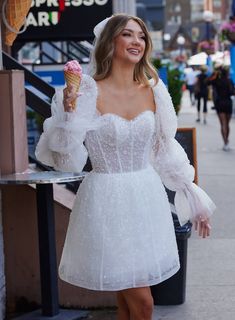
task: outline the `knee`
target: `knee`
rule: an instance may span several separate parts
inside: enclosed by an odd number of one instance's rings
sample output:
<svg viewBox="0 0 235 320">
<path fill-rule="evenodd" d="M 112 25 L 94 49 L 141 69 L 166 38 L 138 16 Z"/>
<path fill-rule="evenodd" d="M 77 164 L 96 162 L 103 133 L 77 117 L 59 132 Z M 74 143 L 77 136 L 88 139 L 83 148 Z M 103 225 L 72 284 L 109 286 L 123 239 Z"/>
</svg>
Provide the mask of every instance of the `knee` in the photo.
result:
<svg viewBox="0 0 235 320">
<path fill-rule="evenodd" d="M 226 126 L 227 125 L 223 124 L 221 126 L 222 131 L 226 131 Z"/>
<path fill-rule="evenodd" d="M 145 320 L 151 319 L 151 318 L 153 311 L 154 306 L 153 302 L 153 298 L 151 297 L 146 298 L 142 299 L 140 306 L 140 313 L 142 318 L 140 319 L 147 319 Z"/>
</svg>

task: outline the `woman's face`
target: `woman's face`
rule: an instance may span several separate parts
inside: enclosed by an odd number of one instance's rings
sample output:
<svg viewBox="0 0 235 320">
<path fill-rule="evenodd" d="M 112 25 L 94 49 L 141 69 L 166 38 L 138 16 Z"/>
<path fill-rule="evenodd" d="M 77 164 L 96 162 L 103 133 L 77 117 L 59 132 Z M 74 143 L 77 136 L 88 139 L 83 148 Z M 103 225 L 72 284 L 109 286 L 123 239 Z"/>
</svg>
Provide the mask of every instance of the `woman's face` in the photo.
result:
<svg viewBox="0 0 235 320">
<path fill-rule="evenodd" d="M 139 62 L 143 56 L 145 51 L 146 44 L 145 42 L 146 38 L 144 33 L 139 24 L 133 20 L 129 20 L 125 27 L 122 31 L 114 40 L 114 59 L 117 59 L 124 62 L 127 62 L 135 64 Z"/>
</svg>

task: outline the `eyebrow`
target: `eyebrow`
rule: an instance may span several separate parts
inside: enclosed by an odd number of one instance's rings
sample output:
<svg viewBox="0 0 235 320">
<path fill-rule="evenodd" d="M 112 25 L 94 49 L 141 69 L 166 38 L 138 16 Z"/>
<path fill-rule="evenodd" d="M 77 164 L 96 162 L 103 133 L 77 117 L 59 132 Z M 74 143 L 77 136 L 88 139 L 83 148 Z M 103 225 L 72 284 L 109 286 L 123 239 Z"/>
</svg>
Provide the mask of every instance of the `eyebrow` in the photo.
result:
<svg viewBox="0 0 235 320">
<path fill-rule="evenodd" d="M 131 29 L 126 28 L 122 30 L 124 31 L 128 31 L 132 33 L 135 32 Z M 143 34 L 144 36 L 144 32 L 142 31 L 137 32 L 140 34 Z"/>
</svg>

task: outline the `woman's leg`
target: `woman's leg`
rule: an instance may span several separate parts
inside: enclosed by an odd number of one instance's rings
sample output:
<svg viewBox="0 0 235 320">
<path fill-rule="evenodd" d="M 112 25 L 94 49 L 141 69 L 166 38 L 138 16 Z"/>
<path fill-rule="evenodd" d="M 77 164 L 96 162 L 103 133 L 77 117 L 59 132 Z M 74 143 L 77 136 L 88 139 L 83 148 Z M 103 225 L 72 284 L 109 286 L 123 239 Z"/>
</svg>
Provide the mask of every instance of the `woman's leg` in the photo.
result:
<svg viewBox="0 0 235 320">
<path fill-rule="evenodd" d="M 198 116 L 196 121 L 199 122 L 200 122 L 200 105 L 201 97 L 199 96 L 197 96 L 197 106 Z"/>
<path fill-rule="evenodd" d="M 230 130 L 229 125 L 229 123 L 231 119 L 232 115 L 229 113 L 225 113 L 225 133 L 226 145 L 228 145 L 229 141 L 228 139 Z"/>
<path fill-rule="evenodd" d="M 194 87 L 191 85 L 188 86 L 190 97 L 191 105 L 194 105 Z"/>
<path fill-rule="evenodd" d="M 153 299 L 151 293 L 151 291 L 149 287 L 142 287 L 140 288 L 134 288 L 123 290 L 122 292 L 126 302 L 127 303 L 130 314 L 130 320 L 150 320 L 152 319 L 153 307 Z"/>
<path fill-rule="evenodd" d="M 226 135 L 226 139 L 228 145 L 229 139 L 228 139 L 229 137 L 230 129 L 229 125 L 231 118 L 231 114 L 227 113 L 225 114 L 226 122 L 225 120 L 226 124 L 226 131 L 225 129 Z"/>
<path fill-rule="evenodd" d="M 226 122 L 227 122 L 226 118 L 226 114 L 224 113 L 218 113 L 218 115 L 221 127 L 221 134 L 225 145 L 227 144 L 228 138 L 227 126 Z"/>
<path fill-rule="evenodd" d="M 189 86 L 189 91 L 191 104 L 191 106 L 193 102 L 192 99 L 192 88 L 193 87 Z"/>
<path fill-rule="evenodd" d="M 117 297 L 118 313 L 117 320 L 130 320 L 130 314 L 129 309 L 124 296 L 122 292 L 123 291 L 119 291 L 118 293 L 117 291 Z"/>
<path fill-rule="evenodd" d="M 207 95 L 203 97 L 203 112 L 204 124 L 206 124 L 207 110 L 207 102 L 208 98 Z"/>
</svg>

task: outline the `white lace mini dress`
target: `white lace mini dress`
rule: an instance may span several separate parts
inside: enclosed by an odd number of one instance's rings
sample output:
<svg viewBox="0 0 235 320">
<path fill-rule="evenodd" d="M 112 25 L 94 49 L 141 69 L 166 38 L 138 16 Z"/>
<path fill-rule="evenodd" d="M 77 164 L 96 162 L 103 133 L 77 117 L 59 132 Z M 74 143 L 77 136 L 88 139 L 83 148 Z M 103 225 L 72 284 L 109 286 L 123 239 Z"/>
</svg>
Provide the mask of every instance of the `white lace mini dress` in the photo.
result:
<svg viewBox="0 0 235 320">
<path fill-rule="evenodd" d="M 216 207 L 204 191 L 192 183 L 195 169 L 189 164 L 186 154 L 174 138 L 176 127 L 176 120 L 169 95 L 161 80 L 153 89 L 157 107 L 156 114 L 149 110 L 143 112 L 130 121 L 111 113 L 98 115 L 96 109 L 97 88 L 94 79 L 84 75 L 81 90 L 83 94 L 79 99 L 75 113 L 64 113 L 61 93 L 57 93 L 52 102 L 52 117 L 44 122 L 44 131 L 37 146 L 36 155 L 39 160 L 59 170 L 81 172 L 89 155 L 93 170 L 87 174 L 79 188 L 71 214 L 65 242 L 59 268 L 59 276 L 65 281 L 78 286 L 95 290 L 115 291 L 129 288 L 149 286 L 162 282 L 177 272 L 180 267 L 173 223 L 170 207 L 163 183 L 170 189 L 176 191 L 176 208 L 181 224 L 202 214 L 208 218 Z"/>
</svg>

